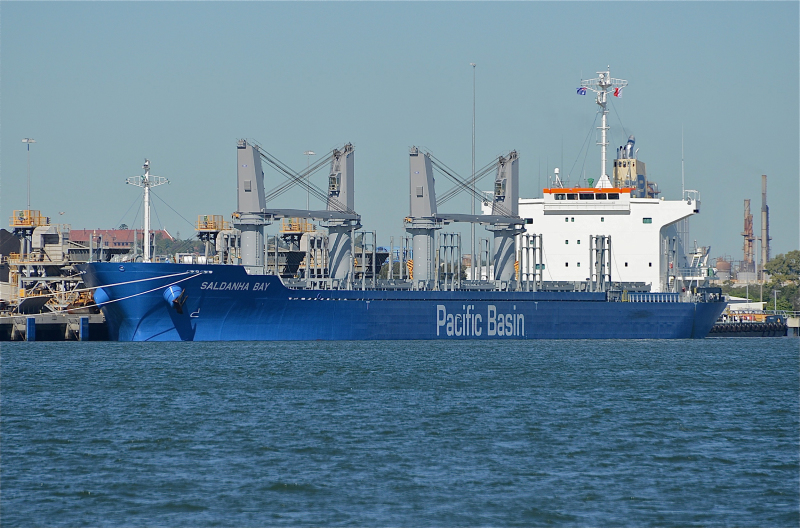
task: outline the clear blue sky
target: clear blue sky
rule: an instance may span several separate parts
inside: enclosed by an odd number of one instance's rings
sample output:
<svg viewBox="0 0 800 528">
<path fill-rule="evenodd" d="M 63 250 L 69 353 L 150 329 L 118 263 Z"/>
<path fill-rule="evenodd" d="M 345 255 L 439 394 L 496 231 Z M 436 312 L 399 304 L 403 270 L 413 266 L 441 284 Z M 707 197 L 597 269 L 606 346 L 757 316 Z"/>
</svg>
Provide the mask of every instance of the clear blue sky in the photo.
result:
<svg viewBox="0 0 800 528">
<path fill-rule="evenodd" d="M 1 98 L 0 103 L 1 206 L 4 226 L 13 210 L 26 208 L 26 152 L 22 137 L 36 138 L 31 151 L 32 208 L 77 228 L 111 228 L 123 222 L 133 225 L 138 189 L 123 184 L 126 177 L 139 174 L 144 157 L 150 158 L 154 173 L 172 180 L 155 193 L 193 223 L 198 214 L 230 214 L 235 208 L 235 139 L 254 138 L 290 167 L 305 168 L 305 149 L 322 154 L 348 141 L 356 146 L 356 206 L 367 229 L 377 230 L 380 244 L 402 234 L 402 218 L 408 214 L 408 146 L 424 146 L 465 177 L 471 172 L 472 62 L 477 62 L 477 167 L 514 148 L 519 152 L 522 196 L 537 196 L 554 166 L 573 176 L 597 177 L 600 151 L 591 132 L 589 156 L 579 155 L 597 113 L 592 97 L 575 95 L 579 81 L 610 65 L 612 75 L 630 82 L 611 110 L 611 150 L 635 133 L 640 156 L 668 199 L 678 199 L 681 187 L 681 128 L 684 132 L 686 187 L 701 191 L 702 211 L 691 222 L 691 238 L 712 247 L 712 256 L 727 254 L 741 260 L 743 199 L 751 198 L 757 231 L 761 174 L 768 174 L 773 255 L 798 248 L 799 17 L 798 2 L 381 3 L 7 2 L 0 3 Z M 157 200 L 154 221 L 185 238 L 193 232 L 191 226 Z M 271 207 L 305 207 L 305 192 L 294 190 Z M 464 197 L 447 203 L 447 212 L 469 212 L 469 201 Z M 285 180 L 275 172 L 267 171 L 267 190 Z M 315 183 L 325 186 L 325 170 L 316 174 Z M 451 187 L 443 180 L 437 187 L 440 194 Z"/>
</svg>

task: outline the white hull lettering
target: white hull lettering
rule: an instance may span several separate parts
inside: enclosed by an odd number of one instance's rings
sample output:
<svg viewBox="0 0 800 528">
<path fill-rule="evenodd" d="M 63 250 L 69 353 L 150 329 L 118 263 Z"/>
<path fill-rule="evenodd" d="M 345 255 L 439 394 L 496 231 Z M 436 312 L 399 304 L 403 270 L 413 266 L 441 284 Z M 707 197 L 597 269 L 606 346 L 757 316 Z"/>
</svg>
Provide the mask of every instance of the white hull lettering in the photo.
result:
<svg viewBox="0 0 800 528">
<path fill-rule="evenodd" d="M 483 318 L 481 314 L 475 313 L 475 305 L 462 305 L 461 312 L 449 313 L 446 306 L 437 304 L 436 313 L 436 335 L 450 337 L 480 337 L 483 333 Z M 525 337 L 525 327 L 524 314 L 516 313 L 516 305 L 511 313 L 498 313 L 496 305 L 488 305 L 486 313 L 486 335 L 490 337 Z"/>
<path fill-rule="evenodd" d="M 229 291 L 227 290 L 236 291 L 245 291 L 249 290 L 250 283 L 244 282 L 226 282 L 205 282 L 201 283 L 200 289 L 202 290 Z"/>
</svg>

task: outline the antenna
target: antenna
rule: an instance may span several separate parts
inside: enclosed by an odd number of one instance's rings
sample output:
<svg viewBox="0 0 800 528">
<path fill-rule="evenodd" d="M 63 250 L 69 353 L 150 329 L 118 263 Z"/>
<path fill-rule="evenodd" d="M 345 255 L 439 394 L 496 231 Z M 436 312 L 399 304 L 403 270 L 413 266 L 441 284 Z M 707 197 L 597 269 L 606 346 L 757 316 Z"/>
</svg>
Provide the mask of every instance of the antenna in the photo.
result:
<svg viewBox="0 0 800 528">
<path fill-rule="evenodd" d="M 682 189 L 681 200 L 683 200 L 685 195 L 685 181 L 684 158 L 684 134 L 683 125 L 682 125 L 681 148 L 681 164 L 682 174 L 681 172 L 682 180 Z"/>
<path fill-rule="evenodd" d="M 685 175 L 684 152 L 684 134 L 683 123 L 682 125 L 681 148 L 681 167 L 682 189 L 681 200 L 686 199 L 685 184 Z M 689 231 L 689 219 L 688 217 L 681 220 L 681 242 L 685 250 L 688 245 Z"/>
<path fill-rule="evenodd" d="M 601 126 L 599 128 L 601 132 L 601 141 L 598 143 L 601 147 L 601 172 L 598 187 L 611 187 L 606 170 L 606 153 L 608 144 L 607 137 L 607 132 L 609 128 L 607 124 L 607 94 L 611 92 L 617 97 L 621 97 L 621 90 L 627 86 L 628 82 L 624 80 L 610 77 L 610 65 L 605 72 L 597 72 L 598 77 L 593 79 L 581 80 L 581 87 L 597 93 L 596 102 L 600 107 L 602 112 Z"/>
<path fill-rule="evenodd" d="M 143 167 L 145 174 L 141 176 L 131 177 L 127 178 L 126 183 L 144 188 L 144 224 L 143 228 L 144 242 L 144 262 L 151 262 L 150 245 L 150 188 L 170 183 L 168 179 L 150 174 L 150 160 L 146 158 Z"/>
</svg>

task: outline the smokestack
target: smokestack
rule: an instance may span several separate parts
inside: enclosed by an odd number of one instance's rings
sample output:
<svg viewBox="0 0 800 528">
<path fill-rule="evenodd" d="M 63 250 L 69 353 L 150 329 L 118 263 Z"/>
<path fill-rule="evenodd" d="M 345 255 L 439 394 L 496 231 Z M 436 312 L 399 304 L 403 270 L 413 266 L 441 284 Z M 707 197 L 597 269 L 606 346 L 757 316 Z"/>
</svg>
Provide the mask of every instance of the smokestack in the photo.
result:
<svg viewBox="0 0 800 528">
<path fill-rule="evenodd" d="M 769 209 L 767 203 L 767 175 L 762 175 L 762 196 L 761 219 L 761 235 L 760 239 L 761 243 L 761 264 L 762 280 L 764 267 L 769 261 L 769 243 L 770 239 L 769 234 Z"/>
<path fill-rule="evenodd" d="M 755 240 L 753 228 L 753 216 L 750 211 L 750 199 L 744 199 L 744 230 L 742 234 L 744 238 L 744 258 L 741 272 L 742 271 L 749 272 L 756 272 L 754 260 L 755 258 L 754 251 L 754 242 Z"/>
</svg>

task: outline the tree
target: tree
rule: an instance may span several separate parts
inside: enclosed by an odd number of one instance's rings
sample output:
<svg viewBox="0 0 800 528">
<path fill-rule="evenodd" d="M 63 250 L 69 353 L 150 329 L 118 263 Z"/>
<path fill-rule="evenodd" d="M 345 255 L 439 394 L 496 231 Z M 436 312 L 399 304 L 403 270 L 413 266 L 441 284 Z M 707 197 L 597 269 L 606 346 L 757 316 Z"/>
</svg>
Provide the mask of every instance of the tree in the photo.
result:
<svg viewBox="0 0 800 528">
<path fill-rule="evenodd" d="M 195 238 L 183 240 L 178 239 L 170 240 L 164 237 L 162 233 L 156 233 L 154 245 L 155 247 L 155 254 L 174 256 L 175 253 L 189 253 L 204 254 L 204 246 L 203 242 Z"/>
<path fill-rule="evenodd" d="M 399 279 L 401 270 L 401 263 L 396 260 L 392 263 L 393 277 L 395 279 Z M 387 261 L 381 268 L 378 277 L 382 279 L 387 279 L 388 276 L 389 265 Z M 404 268 L 403 275 L 407 276 L 408 272 Z"/>
<path fill-rule="evenodd" d="M 794 250 L 784 254 L 779 254 L 765 265 L 765 269 L 771 276 L 770 282 L 764 285 L 765 301 L 772 300 L 768 304 L 768 309 L 773 309 L 774 303 L 773 290 L 778 290 L 777 305 L 777 310 L 800 311 L 800 251 Z M 769 297 L 766 296 L 769 291 Z"/>
<path fill-rule="evenodd" d="M 794 250 L 784 254 L 779 254 L 767 263 L 764 268 L 773 278 L 782 282 L 787 281 L 798 281 L 800 278 L 800 251 Z"/>
</svg>

